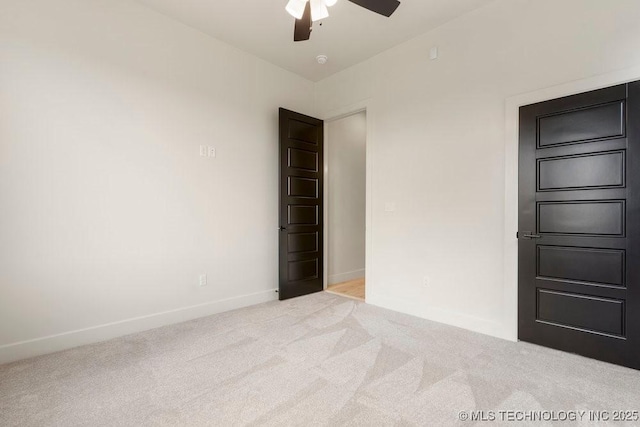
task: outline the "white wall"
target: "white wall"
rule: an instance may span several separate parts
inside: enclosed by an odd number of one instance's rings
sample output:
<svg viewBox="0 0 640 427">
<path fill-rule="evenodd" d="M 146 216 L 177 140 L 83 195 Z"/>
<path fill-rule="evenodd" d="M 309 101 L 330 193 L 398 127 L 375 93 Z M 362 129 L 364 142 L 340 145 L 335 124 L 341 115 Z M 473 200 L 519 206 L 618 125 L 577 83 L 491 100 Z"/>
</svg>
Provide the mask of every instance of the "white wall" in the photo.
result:
<svg viewBox="0 0 640 427">
<path fill-rule="evenodd" d="M 330 117 L 353 106 L 367 105 L 370 133 L 367 141 L 370 160 L 372 216 L 368 225 L 371 229 L 367 269 L 367 302 L 505 338 L 514 339 L 512 300 L 504 297 L 517 283 L 503 281 L 503 255 L 505 212 L 505 101 L 516 95 L 640 64 L 640 3 L 636 0 L 500 0 L 316 84 L 317 107 L 321 117 Z M 428 61 L 431 46 L 439 46 L 440 59 Z M 385 212 L 385 203 L 396 203 L 396 212 Z"/>
<path fill-rule="evenodd" d="M 366 197 L 366 112 L 361 112 L 350 116 L 329 122 L 326 127 L 327 133 L 325 152 L 328 157 L 328 172 L 324 181 L 328 186 L 328 276 L 329 285 L 365 277 L 365 231 Z"/>
<path fill-rule="evenodd" d="M 280 106 L 313 115 L 313 84 L 127 0 L 0 0 L 0 320 L 0 363 L 7 361 L 274 298 L 277 285 L 278 163 L 277 110 Z M 198 157 L 201 143 L 217 147 L 217 159 Z M 199 288 L 197 284 L 199 273 L 209 274 L 209 287 Z"/>
</svg>

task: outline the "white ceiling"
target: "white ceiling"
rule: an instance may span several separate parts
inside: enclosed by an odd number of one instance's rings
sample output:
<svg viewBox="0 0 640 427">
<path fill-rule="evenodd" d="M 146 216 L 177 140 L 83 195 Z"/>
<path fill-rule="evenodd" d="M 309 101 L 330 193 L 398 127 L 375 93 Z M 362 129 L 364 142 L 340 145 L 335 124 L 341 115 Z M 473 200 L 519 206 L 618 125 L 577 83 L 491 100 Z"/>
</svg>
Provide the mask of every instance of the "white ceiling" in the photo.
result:
<svg viewBox="0 0 640 427">
<path fill-rule="evenodd" d="M 337 4 L 329 9 L 330 17 L 322 21 L 322 27 L 315 23 L 310 41 L 293 43 L 294 19 L 284 10 L 287 0 L 136 0 L 155 10 L 230 44 L 309 79 L 317 81 L 366 59 L 492 1 L 488 0 L 401 0 L 402 4 L 390 19 L 364 9 L 346 0 L 338 0 Z M 328 55 L 329 61 L 323 67 L 314 59 L 321 54 Z"/>
</svg>

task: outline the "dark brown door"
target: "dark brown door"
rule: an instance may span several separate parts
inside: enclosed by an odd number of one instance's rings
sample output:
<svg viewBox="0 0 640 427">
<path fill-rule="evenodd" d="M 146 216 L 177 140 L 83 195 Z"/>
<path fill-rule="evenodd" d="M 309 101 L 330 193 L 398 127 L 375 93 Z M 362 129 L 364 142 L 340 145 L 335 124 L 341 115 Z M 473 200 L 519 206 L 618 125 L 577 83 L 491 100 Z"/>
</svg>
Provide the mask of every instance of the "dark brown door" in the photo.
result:
<svg viewBox="0 0 640 427">
<path fill-rule="evenodd" d="M 640 84 L 636 82 L 522 107 L 520 113 L 519 206 L 519 339 L 526 341 L 618 364 L 640 369 Z"/>
<path fill-rule="evenodd" d="M 279 253 L 279 298 L 282 300 L 322 291 L 323 285 L 323 121 L 280 108 L 280 220 Z"/>
</svg>

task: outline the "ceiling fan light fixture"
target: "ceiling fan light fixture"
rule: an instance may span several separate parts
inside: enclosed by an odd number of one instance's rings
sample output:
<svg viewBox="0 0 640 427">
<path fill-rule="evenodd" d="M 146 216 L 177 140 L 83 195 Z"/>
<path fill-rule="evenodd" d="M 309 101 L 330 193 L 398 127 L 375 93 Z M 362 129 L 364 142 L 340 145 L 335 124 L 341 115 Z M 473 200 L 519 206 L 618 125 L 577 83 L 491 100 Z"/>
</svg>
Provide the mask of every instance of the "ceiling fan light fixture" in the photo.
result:
<svg viewBox="0 0 640 427">
<path fill-rule="evenodd" d="M 294 42 L 299 42 L 309 40 L 312 29 L 312 23 L 329 17 L 328 7 L 334 6 L 338 0 L 289 0 L 286 9 L 290 14 L 296 18 L 294 26 Z M 401 3 L 400 0 L 347 0 L 350 2 L 370 11 L 386 17 L 393 15 Z"/>
<path fill-rule="evenodd" d="M 297 19 L 301 19 L 304 13 L 305 7 L 308 0 L 289 0 L 289 1 L 285 9 L 292 16 Z"/>
<path fill-rule="evenodd" d="M 312 21 L 316 21 L 324 19 L 328 17 L 329 15 L 326 4 L 325 5 L 325 0 L 310 0 L 311 4 L 311 11 Z"/>
</svg>

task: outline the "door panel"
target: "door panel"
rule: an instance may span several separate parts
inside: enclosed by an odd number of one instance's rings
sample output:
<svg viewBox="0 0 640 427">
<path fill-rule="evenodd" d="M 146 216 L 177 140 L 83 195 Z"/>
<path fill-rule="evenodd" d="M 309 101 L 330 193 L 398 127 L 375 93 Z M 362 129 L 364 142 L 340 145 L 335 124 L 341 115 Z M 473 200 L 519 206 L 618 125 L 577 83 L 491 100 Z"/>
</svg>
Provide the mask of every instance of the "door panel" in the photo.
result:
<svg viewBox="0 0 640 427">
<path fill-rule="evenodd" d="M 318 129 L 318 125 L 317 122 L 310 122 L 308 117 L 305 117 L 301 115 L 294 116 L 299 113 L 289 112 L 287 110 L 281 109 L 288 118 L 286 125 L 288 128 L 286 134 L 289 140 L 294 140 L 309 143 L 317 146 L 322 139 L 320 137 L 323 129 Z M 317 120 L 316 118 L 311 120 Z"/>
<path fill-rule="evenodd" d="M 288 206 L 288 225 L 302 225 L 315 226 L 319 224 L 319 211 L 318 206 L 311 206 L 298 205 L 294 206 Z"/>
<path fill-rule="evenodd" d="M 605 333 L 619 336 L 623 335 L 624 315 L 624 301 L 609 299 L 578 294 L 559 292 L 543 289 L 538 289 L 538 313 L 537 318 L 541 321 L 551 322 L 559 326 L 582 329 L 586 332 Z"/>
<path fill-rule="evenodd" d="M 538 160 L 539 191 L 552 190 L 566 190 L 588 188 L 624 187 L 625 167 L 624 151 L 604 153 L 592 153 L 579 155 L 560 157 Z"/>
<path fill-rule="evenodd" d="M 288 261 L 288 268 L 289 280 L 292 281 L 311 280 L 319 278 L 318 263 L 318 259 L 310 259 L 312 260 L 292 261 Z"/>
<path fill-rule="evenodd" d="M 570 234 L 593 235 L 622 236 L 624 232 L 624 201 L 593 201 L 543 202 L 538 204 L 538 228 L 541 233 L 558 234 Z"/>
<path fill-rule="evenodd" d="M 290 197 L 311 198 L 316 199 L 318 196 L 318 179 L 314 179 L 298 177 L 288 176 L 288 196 Z"/>
<path fill-rule="evenodd" d="M 566 112 L 560 112 L 538 118 L 538 135 L 539 147 L 545 147 L 556 145 L 591 141 L 596 139 L 620 137 L 624 136 L 624 101 L 617 101 L 609 104 L 593 106 Z"/>
<path fill-rule="evenodd" d="M 559 279 L 565 281 L 576 281 L 594 284 L 624 287 L 625 254 L 624 250 L 583 248 L 577 247 L 559 247 L 538 245 L 538 276 L 542 278 Z"/>
<path fill-rule="evenodd" d="M 520 115 L 519 207 L 519 339 L 534 343 L 640 369 L 640 264 L 626 261 L 640 257 L 640 228 L 638 218 L 640 203 L 640 122 L 626 117 L 640 117 L 640 85 L 636 82 L 522 107 Z"/>
<path fill-rule="evenodd" d="M 280 108 L 280 228 L 279 251 L 279 296 L 282 300 L 324 290 L 322 272 L 323 264 L 323 221 L 322 217 L 323 207 L 323 172 L 321 167 L 323 156 L 323 121 Z"/>
<path fill-rule="evenodd" d="M 289 253 L 312 252 L 317 252 L 319 249 L 318 232 L 314 233 L 288 233 L 288 245 Z"/>
<path fill-rule="evenodd" d="M 289 148 L 288 151 L 288 166 L 292 168 L 298 168 L 296 169 L 306 170 L 314 172 L 318 172 L 319 163 L 318 158 L 318 152 L 299 149 Z"/>
</svg>

